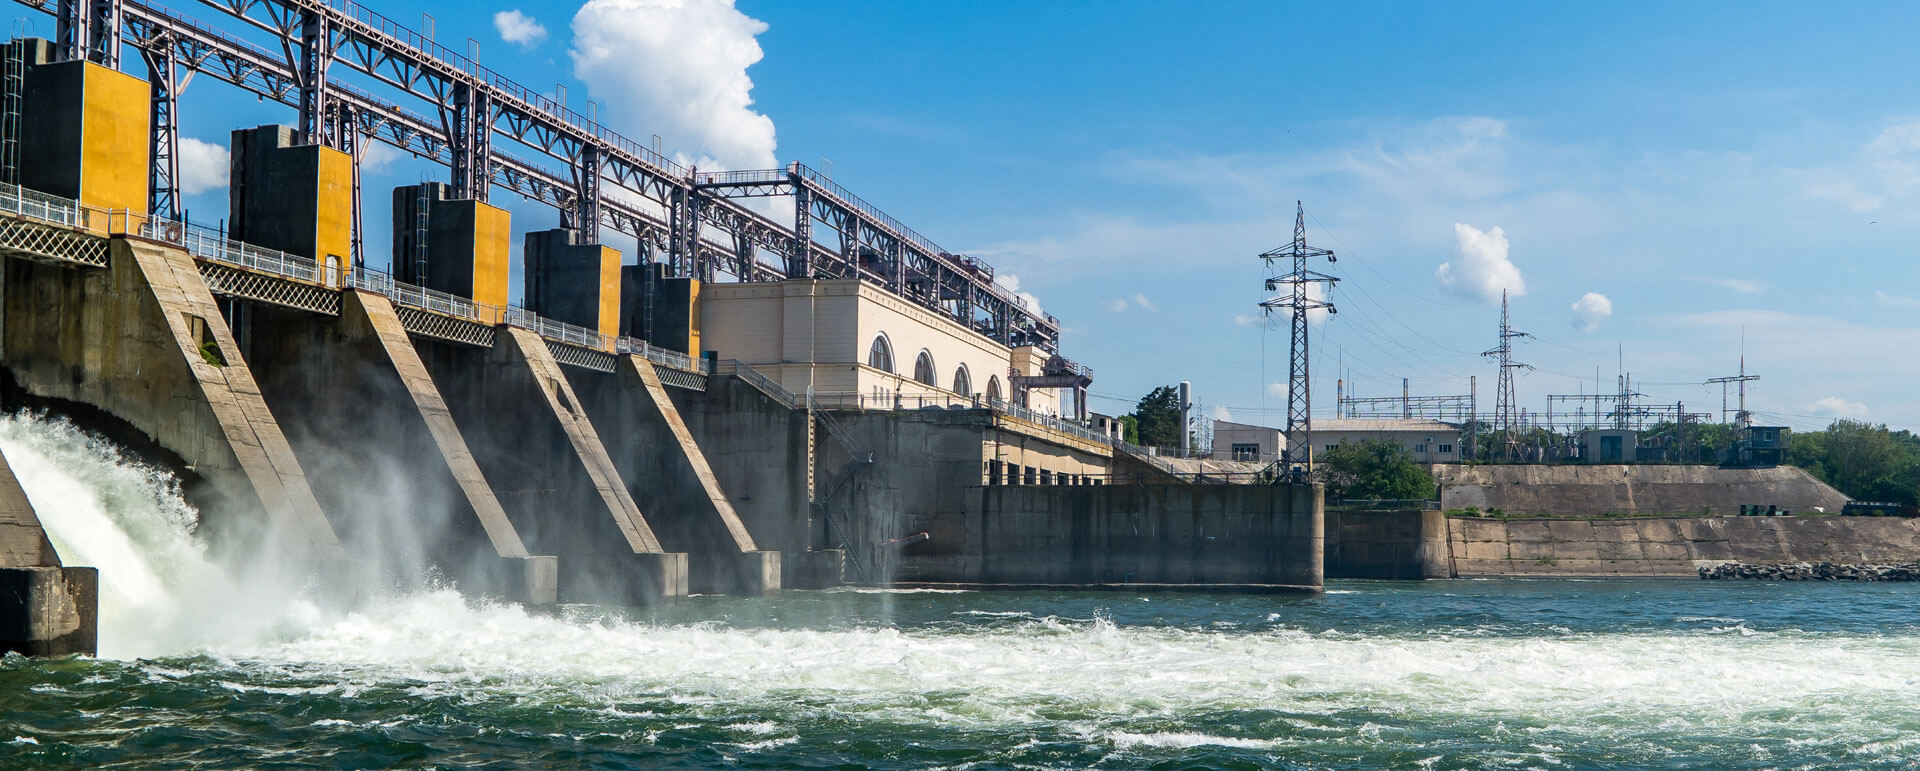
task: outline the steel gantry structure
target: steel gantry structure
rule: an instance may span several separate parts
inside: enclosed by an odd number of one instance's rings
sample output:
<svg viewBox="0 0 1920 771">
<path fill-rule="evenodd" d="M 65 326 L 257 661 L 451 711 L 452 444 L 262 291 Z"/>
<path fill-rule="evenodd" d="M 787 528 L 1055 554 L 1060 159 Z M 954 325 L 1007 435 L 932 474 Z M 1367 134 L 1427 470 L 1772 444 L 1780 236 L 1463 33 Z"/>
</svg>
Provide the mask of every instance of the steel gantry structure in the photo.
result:
<svg viewBox="0 0 1920 771">
<path fill-rule="evenodd" d="M 1059 322 L 993 282 L 991 267 L 947 251 L 818 172 L 797 162 L 775 170 L 703 172 L 676 163 L 430 39 L 350 0 L 201 0 L 202 4 L 267 36 L 269 48 L 143 0 L 15 0 L 56 15 L 61 55 L 119 68 L 122 42 L 140 52 L 153 82 L 154 210 L 169 213 L 178 210 L 178 94 L 196 72 L 296 109 L 300 131 L 311 141 L 352 153 L 357 161 L 371 139 L 448 167 L 453 195 L 485 201 L 494 186 L 559 209 L 563 227 L 576 228 L 596 242 L 601 227 L 636 238 L 640 262 L 665 262 L 673 274 L 712 281 L 722 273 L 744 283 L 799 278 L 855 278 L 866 280 L 1009 346 L 1033 345 L 1057 354 Z M 419 114 L 346 83 L 342 66 L 356 78 L 370 80 L 425 103 L 432 116 Z M 794 218 L 785 224 L 742 204 L 737 198 L 790 197 Z M 543 159 L 537 162 L 502 148 L 501 137 Z M 359 243 L 359 193 L 356 161 L 355 244 Z"/>
</svg>

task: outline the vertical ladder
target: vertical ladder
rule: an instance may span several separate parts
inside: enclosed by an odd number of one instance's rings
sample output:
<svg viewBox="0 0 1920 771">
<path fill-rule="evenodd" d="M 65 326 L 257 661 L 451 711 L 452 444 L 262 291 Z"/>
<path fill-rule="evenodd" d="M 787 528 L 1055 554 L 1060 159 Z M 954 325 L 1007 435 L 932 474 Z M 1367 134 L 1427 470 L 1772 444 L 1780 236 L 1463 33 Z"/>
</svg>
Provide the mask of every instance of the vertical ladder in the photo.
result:
<svg viewBox="0 0 1920 771">
<path fill-rule="evenodd" d="M 20 139 L 22 106 L 24 93 L 25 49 L 23 42 L 17 40 L 0 46 L 0 183 L 19 185 Z"/>
</svg>

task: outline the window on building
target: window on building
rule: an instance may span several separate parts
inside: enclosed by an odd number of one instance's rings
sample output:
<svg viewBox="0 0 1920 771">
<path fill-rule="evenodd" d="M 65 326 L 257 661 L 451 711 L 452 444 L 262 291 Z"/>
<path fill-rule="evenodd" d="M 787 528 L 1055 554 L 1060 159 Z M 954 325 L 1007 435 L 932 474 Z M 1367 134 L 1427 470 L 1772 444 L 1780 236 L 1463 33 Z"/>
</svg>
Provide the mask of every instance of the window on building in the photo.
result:
<svg viewBox="0 0 1920 771">
<path fill-rule="evenodd" d="M 916 359 L 913 376 L 916 381 L 931 386 L 937 386 L 937 377 L 933 359 L 928 351 L 922 350 L 918 355 Z"/>
<path fill-rule="evenodd" d="M 884 334 L 876 336 L 871 344 L 867 362 L 869 366 L 891 373 L 894 372 L 893 355 L 890 343 Z"/>
<path fill-rule="evenodd" d="M 1257 461 L 1260 457 L 1260 445 L 1256 443 L 1232 443 L 1231 448 L 1231 456 L 1233 460 L 1248 461 Z"/>
<path fill-rule="evenodd" d="M 996 375 L 990 375 L 989 381 L 987 385 L 986 396 L 989 400 L 997 401 L 1003 399 L 999 381 Z"/>
<path fill-rule="evenodd" d="M 1417 443 L 1414 447 L 1414 452 L 1417 454 L 1424 454 L 1428 452 L 1428 444 L 1424 443 Z"/>
<path fill-rule="evenodd" d="M 973 395 L 969 370 L 963 363 L 956 369 L 954 377 L 952 390 L 957 393 L 963 396 L 968 396 Z"/>
<path fill-rule="evenodd" d="M 1443 454 L 1451 453 L 1453 450 L 1453 445 L 1445 443 L 1442 443 L 1437 446 L 1438 453 Z"/>
<path fill-rule="evenodd" d="M 1336 444 L 1325 444 L 1325 451 L 1330 452 L 1334 451 L 1338 445 Z"/>
</svg>

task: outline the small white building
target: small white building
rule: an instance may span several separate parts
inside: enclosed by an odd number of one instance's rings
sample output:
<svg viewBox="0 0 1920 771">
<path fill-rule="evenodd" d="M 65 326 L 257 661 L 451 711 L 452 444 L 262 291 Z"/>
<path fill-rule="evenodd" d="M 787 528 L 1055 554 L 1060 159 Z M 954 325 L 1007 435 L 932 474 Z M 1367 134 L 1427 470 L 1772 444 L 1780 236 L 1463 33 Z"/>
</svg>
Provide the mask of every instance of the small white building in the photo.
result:
<svg viewBox="0 0 1920 771">
<path fill-rule="evenodd" d="M 1437 420 L 1400 418 L 1368 419 L 1339 418 L 1335 419 L 1315 419 L 1312 425 L 1312 440 L 1317 454 L 1330 450 L 1343 442 L 1357 442 L 1385 440 L 1400 444 L 1416 462 L 1425 463 L 1455 462 L 1461 460 L 1469 439 L 1464 426 Z"/>
<path fill-rule="evenodd" d="M 1277 459 L 1286 446 L 1282 429 L 1237 423 L 1223 420 L 1214 420 L 1211 460 L 1263 461 L 1270 462 Z"/>
</svg>

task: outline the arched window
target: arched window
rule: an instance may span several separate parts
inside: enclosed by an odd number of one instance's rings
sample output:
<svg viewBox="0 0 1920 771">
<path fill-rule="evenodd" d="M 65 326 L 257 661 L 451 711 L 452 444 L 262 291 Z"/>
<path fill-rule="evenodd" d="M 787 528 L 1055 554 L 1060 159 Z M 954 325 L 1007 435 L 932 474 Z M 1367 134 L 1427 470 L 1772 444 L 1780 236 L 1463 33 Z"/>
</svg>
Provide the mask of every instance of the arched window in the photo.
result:
<svg viewBox="0 0 1920 771">
<path fill-rule="evenodd" d="M 970 375 L 969 371 L 965 364 L 961 364 L 956 370 L 954 375 L 952 391 L 963 396 L 972 396 Z"/>
<path fill-rule="evenodd" d="M 890 343 L 883 333 L 875 337 L 871 345 L 867 362 L 869 366 L 891 373 L 894 372 L 893 355 Z"/>
<path fill-rule="evenodd" d="M 923 349 L 917 356 L 914 368 L 914 379 L 924 384 L 937 387 L 937 377 L 935 365 L 929 352 Z"/>
<path fill-rule="evenodd" d="M 1000 383 L 996 375 L 991 375 L 987 386 L 986 395 L 989 400 L 1002 400 L 1002 395 Z"/>
</svg>

